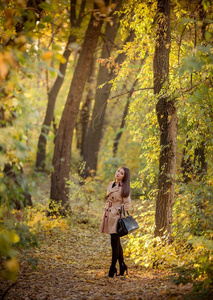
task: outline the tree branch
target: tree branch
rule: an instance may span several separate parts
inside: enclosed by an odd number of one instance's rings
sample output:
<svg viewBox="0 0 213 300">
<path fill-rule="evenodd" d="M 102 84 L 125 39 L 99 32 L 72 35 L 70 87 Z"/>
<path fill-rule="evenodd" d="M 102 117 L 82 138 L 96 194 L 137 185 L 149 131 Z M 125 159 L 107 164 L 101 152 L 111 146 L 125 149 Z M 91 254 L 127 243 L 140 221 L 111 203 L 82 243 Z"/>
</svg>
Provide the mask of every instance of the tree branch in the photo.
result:
<svg viewBox="0 0 213 300">
<path fill-rule="evenodd" d="M 192 90 L 198 86 L 198 84 L 195 85 L 190 87 L 190 88 L 183 91 L 181 91 L 181 95 L 184 96 L 182 95 Z M 175 96 L 177 97 L 175 97 L 170 101 L 174 101 L 180 96 Z"/>
<path fill-rule="evenodd" d="M 114 96 L 109 99 L 111 100 L 115 98 L 119 97 L 123 95 L 131 93 L 129 94 L 131 94 L 137 91 L 150 90 L 155 88 L 153 87 L 148 87 L 146 88 L 142 88 L 134 90 L 131 89 L 131 90 L 124 92 L 120 94 Z"/>
</svg>

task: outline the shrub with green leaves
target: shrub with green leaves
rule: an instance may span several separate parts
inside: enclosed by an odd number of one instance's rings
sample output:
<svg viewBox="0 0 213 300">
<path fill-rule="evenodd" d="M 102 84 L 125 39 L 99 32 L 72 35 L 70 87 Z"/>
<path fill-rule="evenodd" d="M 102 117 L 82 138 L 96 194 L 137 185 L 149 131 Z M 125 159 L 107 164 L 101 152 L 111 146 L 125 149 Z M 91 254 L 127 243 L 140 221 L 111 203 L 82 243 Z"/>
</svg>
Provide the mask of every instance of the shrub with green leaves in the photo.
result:
<svg viewBox="0 0 213 300">
<path fill-rule="evenodd" d="M 23 213 L 16 211 L 12 212 L 2 205 L 0 208 L 0 252 L 1 272 L 1 276 L 6 279 L 16 280 L 17 275 L 19 267 L 18 257 L 18 253 L 19 249 L 33 247 L 38 245 L 38 241 L 36 235 L 32 231 L 30 227 L 23 223 L 19 218 L 23 219 Z"/>
</svg>

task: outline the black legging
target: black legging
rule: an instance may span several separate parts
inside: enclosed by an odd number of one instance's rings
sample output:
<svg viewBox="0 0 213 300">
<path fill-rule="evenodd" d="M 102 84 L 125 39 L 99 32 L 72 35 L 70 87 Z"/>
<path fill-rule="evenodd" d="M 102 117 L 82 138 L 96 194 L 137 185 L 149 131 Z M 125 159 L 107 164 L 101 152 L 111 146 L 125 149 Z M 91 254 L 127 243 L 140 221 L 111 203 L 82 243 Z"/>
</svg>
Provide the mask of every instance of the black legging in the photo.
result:
<svg viewBox="0 0 213 300">
<path fill-rule="evenodd" d="M 111 234 L 111 239 L 112 255 L 112 266 L 115 267 L 117 260 L 119 260 L 119 264 L 122 265 L 124 261 L 123 256 L 123 250 L 120 242 L 120 238 L 118 234 Z"/>
</svg>

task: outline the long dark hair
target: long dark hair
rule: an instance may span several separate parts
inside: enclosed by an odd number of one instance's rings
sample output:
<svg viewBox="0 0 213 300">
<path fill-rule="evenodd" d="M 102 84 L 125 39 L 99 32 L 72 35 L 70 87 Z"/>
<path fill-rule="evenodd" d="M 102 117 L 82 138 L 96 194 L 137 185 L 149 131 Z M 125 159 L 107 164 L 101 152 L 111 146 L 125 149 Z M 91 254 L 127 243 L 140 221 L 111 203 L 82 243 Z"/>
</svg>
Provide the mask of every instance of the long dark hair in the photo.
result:
<svg viewBox="0 0 213 300">
<path fill-rule="evenodd" d="M 121 196 L 124 197 L 128 197 L 130 194 L 130 170 L 128 168 L 124 167 L 119 167 L 123 169 L 125 173 L 124 176 L 124 177 L 122 181 L 122 189 Z"/>
</svg>

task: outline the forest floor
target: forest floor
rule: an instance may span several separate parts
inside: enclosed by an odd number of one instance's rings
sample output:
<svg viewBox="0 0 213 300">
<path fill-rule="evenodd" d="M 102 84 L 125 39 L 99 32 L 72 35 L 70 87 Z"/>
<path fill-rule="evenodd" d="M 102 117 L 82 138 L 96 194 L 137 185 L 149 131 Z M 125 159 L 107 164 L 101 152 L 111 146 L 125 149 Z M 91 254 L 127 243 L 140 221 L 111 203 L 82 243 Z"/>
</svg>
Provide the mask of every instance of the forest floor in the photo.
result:
<svg viewBox="0 0 213 300">
<path fill-rule="evenodd" d="M 33 249 L 25 250 L 20 254 L 20 268 L 17 280 L 16 282 L 0 281 L 0 299 L 21 300 L 27 300 L 34 299 L 38 300 L 51 299 L 92 299 L 96 300 L 101 299 L 126 299 L 130 300 L 167 299 L 185 299 L 185 297 L 192 289 L 191 285 L 178 285 L 173 284 L 170 276 L 172 271 L 164 270 L 147 270 L 134 263 L 130 258 L 126 257 L 125 260 L 129 270 L 128 276 L 108 278 L 108 271 L 110 264 L 111 253 L 110 242 L 110 237 L 107 235 L 100 234 L 101 211 L 90 211 L 88 215 L 88 222 L 86 222 L 85 213 L 80 212 L 79 207 L 72 215 L 69 222 L 61 220 L 60 226 L 51 228 L 45 231 L 41 230 L 39 237 L 39 246 Z M 34 259 L 38 260 L 37 268 L 33 268 L 26 259 L 27 255 Z M 125 242 L 125 237 L 121 239 Z"/>
</svg>

